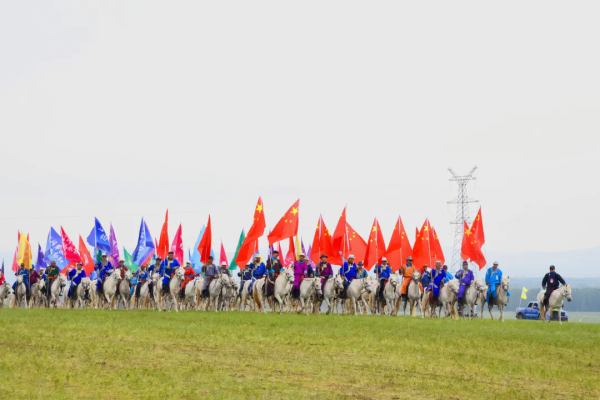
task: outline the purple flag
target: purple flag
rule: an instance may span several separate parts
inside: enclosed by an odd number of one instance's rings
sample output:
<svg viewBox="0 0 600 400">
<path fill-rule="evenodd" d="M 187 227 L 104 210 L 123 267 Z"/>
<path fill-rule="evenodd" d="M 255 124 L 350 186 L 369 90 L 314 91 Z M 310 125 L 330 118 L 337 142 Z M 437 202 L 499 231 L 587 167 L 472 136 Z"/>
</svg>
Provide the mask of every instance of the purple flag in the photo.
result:
<svg viewBox="0 0 600 400">
<path fill-rule="evenodd" d="M 44 254 L 42 251 L 41 245 L 38 242 L 38 255 L 35 269 L 39 273 L 41 268 L 47 269 L 47 265 L 44 259 Z"/>
<path fill-rule="evenodd" d="M 306 253 L 304 254 L 307 254 L 308 261 L 309 262 L 311 266 L 316 267 L 316 266 L 310 257 L 311 252 L 312 248 L 312 245 L 309 245 L 309 248 L 308 253 Z M 302 242 L 302 247 L 304 253 L 304 251 L 304 246 Z"/>
<path fill-rule="evenodd" d="M 3 258 L 1 272 L 4 276 L 4 260 Z"/>
<path fill-rule="evenodd" d="M 113 266 L 115 266 L 119 265 L 120 256 L 116 237 L 113 227 L 111 222 L 110 231 L 110 240 L 109 238 L 110 246 L 110 252 L 109 259 L 110 259 Z"/>
</svg>

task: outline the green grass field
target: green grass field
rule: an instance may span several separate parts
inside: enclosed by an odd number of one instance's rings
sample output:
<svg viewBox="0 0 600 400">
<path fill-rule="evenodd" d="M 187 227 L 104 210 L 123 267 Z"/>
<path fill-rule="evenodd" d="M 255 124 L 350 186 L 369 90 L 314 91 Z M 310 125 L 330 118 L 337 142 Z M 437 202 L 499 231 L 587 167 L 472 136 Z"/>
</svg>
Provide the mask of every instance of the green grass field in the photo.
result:
<svg viewBox="0 0 600 400">
<path fill-rule="evenodd" d="M 208 396 L 222 398 L 452 398 L 469 399 L 600 398 L 600 324 L 570 323 L 563 325 L 511 320 L 504 322 L 480 321 L 422 320 L 417 318 L 366 316 L 317 316 L 240 313 L 173 312 L 82 310 L 22 310 L 0 309 L 0 398 L 22 399 L 27 398 L 178 398 L 195 399 Z"/>
</svg>

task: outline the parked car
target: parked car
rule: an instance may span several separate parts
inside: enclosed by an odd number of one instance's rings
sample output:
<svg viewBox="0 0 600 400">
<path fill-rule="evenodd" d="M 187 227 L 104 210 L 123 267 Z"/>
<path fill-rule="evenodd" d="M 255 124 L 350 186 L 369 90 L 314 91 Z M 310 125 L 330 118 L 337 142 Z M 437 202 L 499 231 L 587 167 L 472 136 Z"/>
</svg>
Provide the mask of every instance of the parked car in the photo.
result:
<svg viewBox="0 0 600 400">
<path fill-rule="evenodd" d="M 518 307 L 516 310 L 516 318 L 519 319 L 535 319 L 535 320 L 539 319 L 539 303 L 536 301 L 530 303 L 525 307 Z M 561 317 L 562 321 L 568 321 L 568 314 L 565 310 L 561 310 Z M 553 311 L 552 320 L 557 320 L 557 313 Z M 548 310 L 546 314 L 546 320 L 550 319 L 550 310 Z"/>
</svg>

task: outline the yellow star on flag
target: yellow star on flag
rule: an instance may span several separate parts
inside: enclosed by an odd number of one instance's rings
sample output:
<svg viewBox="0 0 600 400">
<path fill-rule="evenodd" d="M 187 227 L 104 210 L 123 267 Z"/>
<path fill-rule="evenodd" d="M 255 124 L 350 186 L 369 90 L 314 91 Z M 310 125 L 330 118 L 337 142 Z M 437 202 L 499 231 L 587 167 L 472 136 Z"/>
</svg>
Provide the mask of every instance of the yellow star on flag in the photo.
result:
<svg viewBox="0 0 600 400">
<path fill-rule="evenodd" d="M 298 213 L 298 209 L 297 209 L 293 207 L 291 213 L 291 214 L 296 215 Z"/>
<path fill-rule="evenodd" d="M 260 212 L 259 213 L 261 212 L 263 208 L 261 204 L 257 205 L 256 211 Z"/>
</svg>

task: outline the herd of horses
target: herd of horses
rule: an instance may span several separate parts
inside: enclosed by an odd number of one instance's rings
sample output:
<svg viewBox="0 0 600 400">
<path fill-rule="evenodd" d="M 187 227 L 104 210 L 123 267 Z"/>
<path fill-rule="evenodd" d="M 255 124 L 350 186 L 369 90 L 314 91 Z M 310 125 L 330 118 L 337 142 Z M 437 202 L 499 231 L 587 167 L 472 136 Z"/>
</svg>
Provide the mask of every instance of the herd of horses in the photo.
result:
<svg viewBox="0 0 600 400">
<path fill-rule="evenodd" d="M 18 276 L 15 293 L 9 295 L 8 285 L 0 286 L 0 308 L 7 297 L 13 307 L 38 307 L 132 309 L 184 310 L 229 311 L 236 309 L 267 312 L 267 306 L 274 312 L 290 312 L 319 314 L 323 310 L 328 314 L 369 314 L 398 315 L 402 309 L 404 316 L 408 307 L 410 316 L 416 316 L 418 308 L 422 317 L 441 317 L 442 308 L 447 318 L 459 319 L 457 300 L 460 282 L 452 279 L 442 287 L 438 298 L 434 302 L 430 292 L 423 293 L 420 282 L 421 276 L 418 270 L 414 272 L 405 297 L 401 296 L 402 277 L 393 273 L 383 289 L 383 300 L 378 295 L 380 282 L 374 278 L 355 279 L 348 286 L 342 299 L 344 284 L 342 276 L 337 275 L 323 283 L 323 278 L 306 278 L 302 280 L 298 299 L 291 296 L 294 279 L 293 268 L 286 268 L 269 284 L 273 286 L 272 295 L 266 297 L 264 288 L 267 277 L 256 280 L 250 293 L 250 281 L 245 281 L 240 292 L 240 282 L 224 274 L 210 282 L 208 296 L 201 296 L 205 278 L 199 276 L 186 284 L 183 298 L 179 296 L 181 285 L 184 281 L 184 269 L 179 267 L 169 282 L 168 293 L 162 291 L 162 277 L 155 272 L 141 287 L 139 298 L 131 295 L 131 273 L 128 269 L 122 277 L 120 270 L 115 271 L 102 283 L 102 292 L 97 289 L 97 281 L 83 278 L 75 293 L 67 298 L 65 289 L 69 283 L 66 277 L 61 275 L 53 282 L 48 296 L 42 291 L 45 281 L 41 280 L 32 285 L 30 298 L 27 302 L 23 276 Z M 483 311 L 486 301 L 487 287 L 481 279 L 476 279 L 466 289 L 460 314 L 471 320 L 479 305 Z M 487 303 L 493 321 L 492 309 L 495 305 L 500 311 L 500 320 L 504 321 L 504 309 L 507 304 L 510 278 L 506 276 L 496 290 L 497 296 Z M 562 308 L 563 297 L 571 301 L 571 288 L 567 285 L 553 293 L 549 302 L 549 308 Z M 541 310 L 540 315 L 545 315 L 545 310 Z"/>
</svg>

